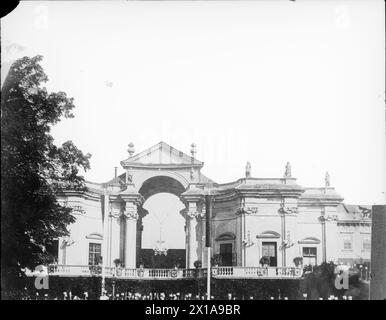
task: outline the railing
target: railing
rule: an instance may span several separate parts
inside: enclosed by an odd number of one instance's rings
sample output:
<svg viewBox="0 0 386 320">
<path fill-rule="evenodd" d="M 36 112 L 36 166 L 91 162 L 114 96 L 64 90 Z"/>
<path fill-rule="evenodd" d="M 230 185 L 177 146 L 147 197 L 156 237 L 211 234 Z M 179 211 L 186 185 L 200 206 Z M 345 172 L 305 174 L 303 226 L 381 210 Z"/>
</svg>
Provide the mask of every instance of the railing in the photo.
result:
<svg viewBox="0 0 386 320">
<path fill-rule="evenodd" d="M 169 269 L 125 268 L 105 267 L 105 275 L 108 279 L 113 277 L 123 279 L 144 279 L 148 280 L 165 279 L 190 279 L 207 277 L 207 268 L 197 269 Z M 293 267 L 212 267 L 212 277 L 220 279 L 255 279 L 264 278 L 268 279 L 299 278 L 302 276 L 302 269 Z M 70 265 L 51 265 L 47 267 L 48 275 L 65 277 L 74 276 L 102 276 L 102 267 L 98 266 Z M 33 271 L 26 274 L 32 276 L 37 275 Z"/>
<path fill-rule="evenodd" d="M 48 268 L 48 274 L 51 275 L 51 274 L 59 276 L 86 276 L 94 274 L 98 274 L 101 273 L 101 267 L 96 266 L 80 265 L 50 265 Z"/>
<path fill-rule="evenodd" d="M 298 278 L 302 276 L 302 269 L 293 267 L 220 267 L 216 268 L 213 268 L 212 271 L 213 276 L 217 278 L 271 278 L 275 279 L 286 278 Z"/>
</svg>

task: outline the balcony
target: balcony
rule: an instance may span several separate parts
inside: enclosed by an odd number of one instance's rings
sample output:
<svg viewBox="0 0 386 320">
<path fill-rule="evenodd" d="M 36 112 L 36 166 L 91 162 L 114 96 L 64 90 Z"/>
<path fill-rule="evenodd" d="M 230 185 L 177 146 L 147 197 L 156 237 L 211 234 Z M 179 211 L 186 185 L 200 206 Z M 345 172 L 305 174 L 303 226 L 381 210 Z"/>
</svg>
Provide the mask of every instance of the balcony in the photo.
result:
<svg viewBox="0 0 386 320">
<path fill-rule="evenodd" d="M 206 277 L 207 273 L 207 269 L 203 268 L 199 269 L 140 269 L 105 267 L 105 277 L 110 278 L 134 280 L 165 280 L 188 279 L 193 279 Z M 293 279 L 300 278 L 303 272 L 301 268 L 289 267 L 237 267 L 212 267 L 212 277 L 216 279 Z M 102 267 L 98 266 L 78 265 L 49 265 L 44 275 L 64 277 L 81 277 L 102 276 Z M 27 272 L 27 276 L 36 276 L 37 272 Z"/>
<path fill-rule="evenodd" d="M 289 279 L 300 278 L 303 272 L 302 268 L 288 267 L 219 267 L 217 268 L 212 268 L 212 274 L 214 278 L 223 279 L 260 279 L 258 278 L 267 279 Z"/>
</svg>

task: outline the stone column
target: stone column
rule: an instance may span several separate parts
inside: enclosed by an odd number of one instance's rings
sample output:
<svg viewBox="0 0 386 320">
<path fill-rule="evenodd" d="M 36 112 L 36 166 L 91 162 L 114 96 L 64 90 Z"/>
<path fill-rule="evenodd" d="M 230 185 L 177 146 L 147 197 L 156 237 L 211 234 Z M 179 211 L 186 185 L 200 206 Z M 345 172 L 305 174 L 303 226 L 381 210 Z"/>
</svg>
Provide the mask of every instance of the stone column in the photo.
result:
<svg viewBox="0 0 386 320">
<path fill-rule="evenodd" d="M 124 265 L 125 261 L 125 243 L 126 225 L 126 219 L 124 215 L 122 214 L 120 217 L 120 227 L 119 240 L 120 238 L 119 245 L 119 258 L 121 261 L 122 265 Z"/>
<path fill-rule="evenodd" d="M 137 236 L 136 234 L 137 230 L 138 208 L 142 203 L 144 199 L 138 192 L 135 188 L 134 184 L 129 183 L 124 191 L 120 193 L 120 197 L 124 202 L 123 204 L 124 208 L 123 213 L 125 229 L 124 249 L 125 263 L 125 268 L 136 268 L 136 259 L 137 251 L 136 253 Z"/>
<path fill-rule="evenodd" d="M 321 210 L 321 215 L 319 216 L 319 220 L 321 224 L 322 230 L 322 262 L 327 262 L 326 245 L 326 224 L 325 209 L 323 206 Z"/>
<path fill-rule="evenodd" d="M 126 209 L 124 213 L 126 226 L 125 243 L 125 268 L 136 268 L 136 247 L 137 233 L 136 235 L 137 229 L 137 223 L 138 215 L 136 205 L 131 203 L 126 203 Z"/>
<path fill-rule="evenodd" d="M 201 205 L 204 199 L 204 191 L 194 183 L 191 183 L 186 191 L 180 197 L 186 208 L 180 212 L 184 214 L 186 225 L 186 268 L 194 268 L 194 261 L 202 259 L 201 237 L 202 235 L 200 231 L 200 224 L 199 220 L 203 217 L 203 210 Z"/>
<path fill-rule="evenodd" d="M 120 245 L 121 219 L 120 214 L 116 212 L 112 212 L 110 215 L 109 242 L 109 257 L 107 265 L 108 266 L 110 267 L 115 266 L 114 261 L 116 259 L 121 259 L 120 252 Z"/>
<path fill-rule="evenodd" d="M 187 242 L 186 246 L 187 256 L 187 260 L 186 262 L 187 268 L 194 268 L 194 262 L 201 259 L 200 248 L 200 241 L 199 228 L 199 224 L 198 219 L 200 219 L 201 215 L 197 210 L 196 203 L 190 203 L 186 214 L 187 236 Z"/>
<path fill-rule="evenodd" d="M 142 244 L 142 236 L 144 227 L 143 226 L 143 219 L 148 213 L 148 211 L 141 206 L 139 207 L 138 208 L 138 213 L 137 228 L 136 247 L 136 263 L 139 264 L 143 258 L 141 254 Z"/>
</svg>

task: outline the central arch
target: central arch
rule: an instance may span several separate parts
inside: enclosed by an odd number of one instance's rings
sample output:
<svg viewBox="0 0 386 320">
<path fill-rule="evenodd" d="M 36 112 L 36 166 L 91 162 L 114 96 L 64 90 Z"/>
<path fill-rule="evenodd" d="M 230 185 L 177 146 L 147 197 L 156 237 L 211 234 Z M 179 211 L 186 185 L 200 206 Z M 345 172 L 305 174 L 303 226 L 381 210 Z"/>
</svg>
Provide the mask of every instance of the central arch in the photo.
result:
<svg viewBox="0 0 386 320">
<path fill-rule="evenodd" d="M 144 181 L 141 187 L 140 186 L 139 192 L 146 200 L 153 195 L 159 193 L 171 193 L 179 197 L 185 190 L 185 188 L 181 182 L 176 179 L 169 176 L 163 175 L 154 176 Z"/>
<path fill-rule="evenodd" d="M 179 215 L 181 209 L 185 207 L 181 201 L 180 196 L 186 189 L 182 183 L 176 179 L 165 175 L 160 175 L 151 177 L 144 181 L 139 189 L 139 193 L 143 196 L 144 200 L 142 207 L 139 211 L 141 213 L 137 222 L 137 260 L 137 267 L 154 268 L 172 268 L 176 266 L 183 268 L 186 266 L 186 246 L 185 235 L 181 235 L 181 230 L 175 228 L 180 228 L 184 230 L 185 223 Z M 155 255 L 153 249 L 154 246 L 161 236 L 160 228 L 162 228 L 162 240 L 165 241 L 168 248 L 167 255 Z M 149 233 L 149 228 L 152 228 Z M 150 242 L 154 243 L 151 246 Z"/>
</svg>

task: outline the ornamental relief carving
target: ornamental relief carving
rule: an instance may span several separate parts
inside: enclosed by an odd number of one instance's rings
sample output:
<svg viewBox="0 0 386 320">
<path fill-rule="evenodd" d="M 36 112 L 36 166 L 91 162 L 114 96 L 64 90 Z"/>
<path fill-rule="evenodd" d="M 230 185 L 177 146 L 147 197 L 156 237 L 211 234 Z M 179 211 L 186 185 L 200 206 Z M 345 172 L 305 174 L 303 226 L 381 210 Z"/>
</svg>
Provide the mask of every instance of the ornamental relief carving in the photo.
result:
<svg viewBox="0 0 386 320">
<path fill-rule="evenodd" d="M 77 214 L 79 214 L 84 215 L 86 212 L 81 206 L 77 205 L 71 205 L 69 207 L 72 209 L 72 213 Z"/>
<path fill-rule="evenodd" d="M 132 207 L 129 208 L 124 211 L 124 216 L 125 214 L 126 218 L 133 220 L 137 220 L 139 217 L 138 213 L 136 208 Z"/>
<path fill-rule="evenodd" d="M 323 214 L 320 216 L 318 217 L 320 218 L 318 218 L 320 222 L 331 221 L 338 221 L 338 216 L 336 215 L 329 215 L 327 216 Z"/>
<path fill-rule="evenodd" d="M 294 207 L 284 206 L 286 207 L 281 207 L 279 210 L 280 213 L 285 214 L 297 214 L 298 212 L 298 207 Z"/>
<path fill-rule="evenodd" d="M 120 217 L 121 215 L 122 214 L 118 211 L 114 210 L 115 211 L 110 211 L 110 212 L 109 216 L 113 218 L 117 218 L 116 219 Z"/>
<path fill-rule="evenodd" d="M 187 216 L 192 219 L 194 218 L 199 219 L 204 217 L 206 215 L 202 212 L 201 212 L 193 210 L 189 210 L 187 213 Z"/>
<path fill-rule="evenodd" d="M 236 211 L 236 215 L 243 214 L 256 214 L 258 213 L 258 209 L 257 207 L 253 207 L 243 206 L 241 207 Z"/>
</svg>

